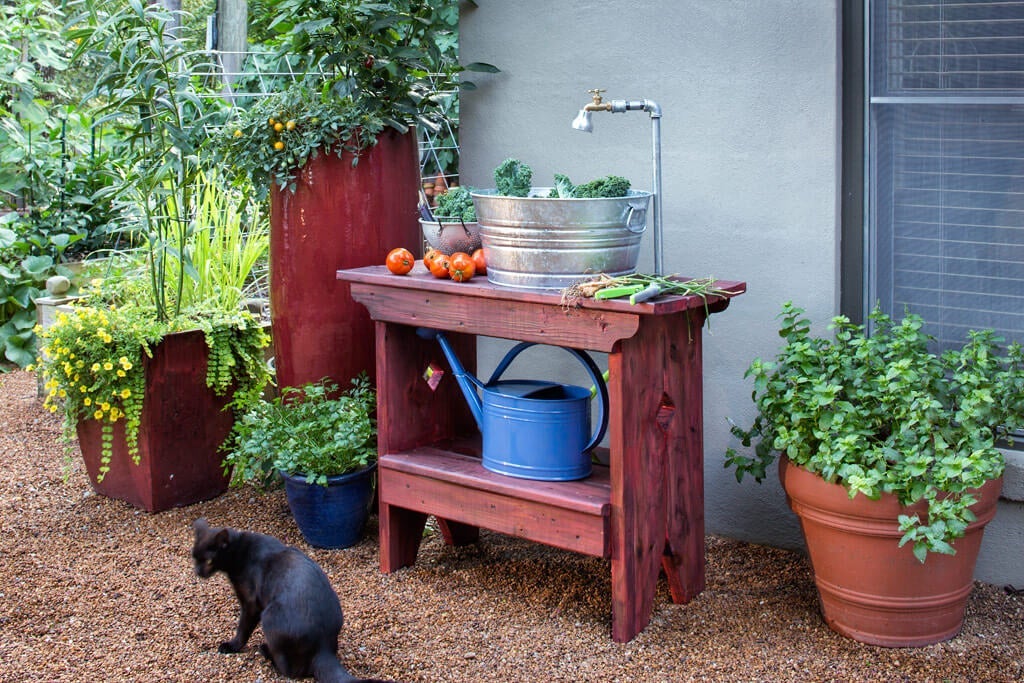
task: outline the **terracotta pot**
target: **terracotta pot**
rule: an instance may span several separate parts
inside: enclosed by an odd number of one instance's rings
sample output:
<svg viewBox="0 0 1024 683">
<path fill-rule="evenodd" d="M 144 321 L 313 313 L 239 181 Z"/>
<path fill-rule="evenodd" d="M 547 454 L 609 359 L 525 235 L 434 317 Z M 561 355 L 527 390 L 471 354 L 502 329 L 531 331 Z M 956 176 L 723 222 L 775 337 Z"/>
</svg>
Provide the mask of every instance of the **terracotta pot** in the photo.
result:
<svg viewBox="0 0 1024 683">
<path fill-rule="evenodd" d="M 303 167 L 294 193 L 274 187 L 271 192 L 270 293 L 277 379 L 279 386 L 295 386 L 329 377 L 345 390 L 352 378 L 364 370 L 373 378 L 375 368 L 374 327 L 366 308 L 350 299 L 350 284 L 336 280 L 336 270 L 383 264 L 389 250 L 402 246 L 419 253 L 422 242 L 418 220 L 419 166 L 414 132 L 402 135 L 390 130 L 381 134 L 377 145 L 363 153 L 353 168 L 351 154 L 318 156 Z"/>
<path fill-rule="evenodd" d="M 97 493 L 127 502 L 151 513 L 214 498 L 226 491 L 229 482 L 221 465 L 224 456 L 218 450 L 233 426 L 233 413 L 225 410 L 231 394 L 219 398 L 206 384 L 208 346 L 201 330 L 167 335 L 153 350 L 153 359 L 145 358 L 146 389 L 139 431 L 139 465 L 134 464 L 128 454 L 123 419 L 114 424 L 112 461 L 103 481 L 97 481 L 101 454 L 101 423 L 94 420 L 83 420 L 77 426 L 79 445 L 91 484 Z"/>
<path fill-rule="evenodd" d="M 962 627 L 967 599 L 973 587 L 973 572 L 986 524 L 993 518 L 1003 479 L 991 480 L 975 492 L 978 502 L 971 508 L 978 519 L 970 524 L 964 536 L 953 543 L 956 555 L 929 553 L 925 563 L 918 562 L 909 544 L 899 548 L 900 533 L 897 518 L 901 514 L 925 516 L 926 504 L 903 507 L 895 496 L 885 493 L 877 502 L 859 494 L 852 500 L 843 486 L 831 483 L 781 457 L 779 463 L 780 476 L 791 509 L 799 516 L 814 573 L 823 617 L 832 630 L 859 641 L 887 647 L 917 647 L 944 641 L 958 634 Z"/>
</svg>

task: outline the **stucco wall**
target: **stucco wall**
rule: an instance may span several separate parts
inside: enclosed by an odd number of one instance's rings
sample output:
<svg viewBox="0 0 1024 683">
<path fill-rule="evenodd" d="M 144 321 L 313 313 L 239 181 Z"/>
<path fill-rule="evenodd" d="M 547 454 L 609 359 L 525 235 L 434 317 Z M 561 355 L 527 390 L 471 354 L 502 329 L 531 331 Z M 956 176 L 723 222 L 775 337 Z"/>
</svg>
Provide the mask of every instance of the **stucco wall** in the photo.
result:
<svg viewBox="0 0 1024 683">
<path fill-rule="evenodd" d="M 742 376 L 752 358 L 772 356 L 777 348 L 776 318 L 783 301 L 794 300 L 823 325 L 838 311 L 840 95 L 840 3 L 836 0 L 690 0 L 554 2 L 478 0 L 478 8 L 463 3 L 461 45 L 463 62 L 482 61 L 500 66 L 502 74 L 470 76 L 480 88 L 462 96 L 462 183 L 493 188 L 492 169 L 504 158 L 515 155 L 535 168 L 535 185 L 551 185 L 553 172 L 565 172 L 578 182 L 609 173 L 629 176 L 637 189 L 651 189 L 651 120 L 642 112 L 594 114 L 592 135 L 571 130 L 570 122 L 588 98 L 587 88 L 606 88 L 606 99 L 652 99 L 662 106 L 665 271 L 747 281 L 749 289 L 705 330 L 705 432 L 706 524 L 707 532 L 782 546 L 801 544 L 797 520 L 787 508 L 775 472 L 765 484 L 738 483 L 721 461 L 730 440 L 726 416 L 746 426 L 752 417 L 751 387 Z M 1008 583 L 1016 569 L 986 544 L 978 570 L 979 579 Z M 481 344 L 481 367 L 488 371 L 504 346 L 489 341 Z M 645 237 L 640 270 L 653 269 L 650 236 Z M 992 529 L 996 536 L 1021 532 L 1011 527 Z"/>
<path fill-rule="evenodd" d="M 634 4 L 608 0 L 561 2 L 479 0 L 477 9 L 463 4 L 461 35 L 462 61 L 486 61 L 503 69 L 499 75 L 472 75 L 479 89 L 463 95 L 461 133 L 463 184 L 492 188 L 491 171 L 504 157 L 516 156 L 534 167 L 536 185 L 550 185 L 553 172 L 565 172 L 577 182 L 613 172 L 630 178 L 637 189 L 651 189 L 651 123 L 645 112 L 595 113 L 591 135 L 572 130 L 569 125 L 593 88 L 605 88 L 607 99 L 651 99 L 661 104 L 665 271 L 747 281 L 749 289 L 705 330 L 705 431 L 706 523 L 708 532 L 781 545 L 798 545 L 800 533 L 774 476 L 763 485 L 737 484 L 732 473 L 722 468 L 722 455 L 730 440 L 726 415 L 746 424 L 752 417 L 750 390 L 742 375 L 752 357 L 771 355 L 776 347 L 775 318 L 784 300 L 795 299 L 817 320 L 825 320 L 837 310 L 838 196 L 838 3 L 831 0 L 664 0 Z M 654 267 L 650 235 L 645 236 L 639 269 L 649 272 Z M 485 344 L 480 350 L 483 368 L 497 352 Z"/>
</svg>

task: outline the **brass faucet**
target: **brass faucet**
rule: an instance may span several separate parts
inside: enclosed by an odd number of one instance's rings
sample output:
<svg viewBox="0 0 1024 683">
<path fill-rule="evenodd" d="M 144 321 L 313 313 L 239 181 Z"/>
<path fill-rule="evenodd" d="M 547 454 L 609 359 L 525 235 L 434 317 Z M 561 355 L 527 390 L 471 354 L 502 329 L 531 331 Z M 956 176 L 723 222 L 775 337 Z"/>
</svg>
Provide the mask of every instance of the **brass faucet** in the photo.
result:
<svg viewBox="0 0 1024 683">
<path fill-rule="evenodd" d="M 603 103 L 601 93 L 605 92 L 605 89 L 589 89 L 588 91 L 592 96 L 592 102 L 585 105 L 583 109 L 586 111 L 611 111 L 611 103 Z"/>
</svg>

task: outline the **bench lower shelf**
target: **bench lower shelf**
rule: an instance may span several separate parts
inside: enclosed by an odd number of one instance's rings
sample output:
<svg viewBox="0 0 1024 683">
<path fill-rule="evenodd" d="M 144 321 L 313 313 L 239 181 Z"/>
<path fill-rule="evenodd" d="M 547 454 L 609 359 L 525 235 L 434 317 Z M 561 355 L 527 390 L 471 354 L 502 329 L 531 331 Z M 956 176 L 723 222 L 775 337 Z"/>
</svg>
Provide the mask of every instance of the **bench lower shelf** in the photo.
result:
<svg viewBox="0 0 1024 683">
<path fill-rule="evenodd" d="M 381 554 L 382 569 L 390 572 L 415 561 L 416 548 L 407 547 L 410 537 L 418 539 L 427 515 L 433 515 L 444 522 L 454 522 L 445 533 L 473 541 L 475 529 L 482 528 L 589 555 L 608 558 L 610 554 L 609 527 L 611 488 L 607 467 L 595 465 L 593 474 L 585 480 L 569 482 L 548 482 L 515 478 L 491 472 L 483 468 L 480 459 L 433 447 L 422 447 L 413 450 L 380 456 L 378 467 L 382 536 L 397 546 Z"/>
</svg>

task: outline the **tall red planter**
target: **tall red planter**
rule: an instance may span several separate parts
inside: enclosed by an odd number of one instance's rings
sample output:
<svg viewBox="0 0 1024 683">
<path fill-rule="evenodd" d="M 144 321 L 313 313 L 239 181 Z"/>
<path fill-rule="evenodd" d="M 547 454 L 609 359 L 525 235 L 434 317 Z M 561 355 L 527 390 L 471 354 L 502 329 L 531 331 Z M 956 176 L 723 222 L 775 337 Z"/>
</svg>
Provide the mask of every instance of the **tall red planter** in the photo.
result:
<svg viewBox="0 0 1024 683">
<path fill-rule="evenodd" d="M 231 397 L 229 392 L 224 396 L 218 396 L 206 384 L 208 349 L 202 330 L 168 334 L 153 350 L 153 358 L 145 358 L 146 390 L 140 424 L 138 442 L 140 462 L 137 466 L 128 454 L 123 419 L 114 424 L 113 452 L 109 470 L 101 481 L 97 481 L 101 454 L 101 423 L 92 419 L 80 421 L 77 426 L 79 445 L 91 484 L 97 493 L 127 502 L 148 512 L 156 512 L 213 498 L 225 492 L 229 482 L 221 465 L 224 454 L 218 450 L 233 426 L 233 412 L 224 410 Z"/>
<path fill-rule="evenodd" d="M 1003 479 L 993 479 L 973 492 L 978 501 L 970 509 L 976 516 L 962 537 L 953 542 L 956 555 L 929 553 L 924 564 L 916 559 L 909 544 L 899 548 L 898 516 L 902 514 L 927 516 L 924 502 L 904 508 L 893 494 L 883 494 L 879 500 L 871 500 L 860 494 L 851 500 L 845 487 L 831 483 L 782 457 L 779 461 L 779 473 L 790 507 L 799 516 L 813 570 L 823 618 L 832 630 L 861 642 L 888 647 L 913 647 L 933 644 L 956 636 L 962 628 L 968 598 L 973 587 L 973 574 L 986 524 L 994 517 Z"/>
<path fill-rule="evenodd" d="M 294 192 L 276 187 L 271 190 L 270 290 L 276 374 L 279 387 L 296 386 L 328 377 L 344 389 L 362 370 L 374 377 L 374 327 L 365 308 L 351 300 L 348 283 L 336 280 L 336 270 L 384 263 L 388 250 L 401 246 L 417 251 L 422 241 L 417 212 L 419 172 L 415 134 L 388 130 L 380 135 L 377 145 L 362 153 L 355 167 L 351 155 L 321 154 L 303 167 Z"/>
</svg>

